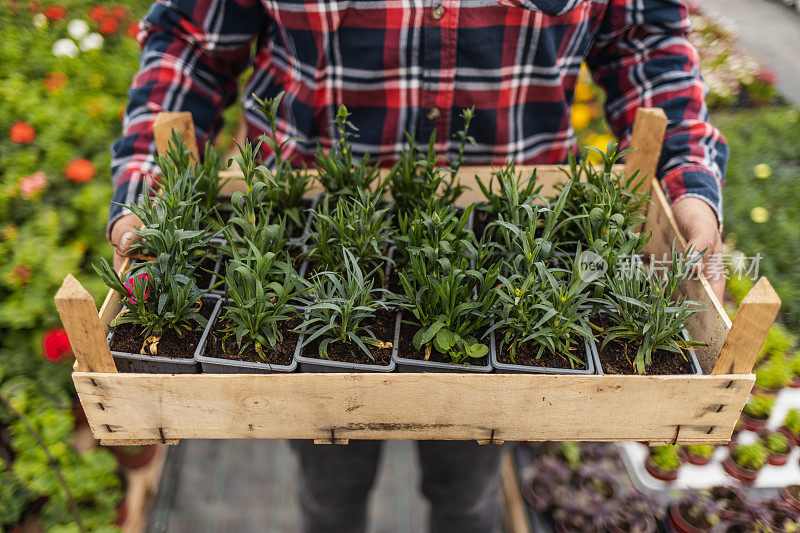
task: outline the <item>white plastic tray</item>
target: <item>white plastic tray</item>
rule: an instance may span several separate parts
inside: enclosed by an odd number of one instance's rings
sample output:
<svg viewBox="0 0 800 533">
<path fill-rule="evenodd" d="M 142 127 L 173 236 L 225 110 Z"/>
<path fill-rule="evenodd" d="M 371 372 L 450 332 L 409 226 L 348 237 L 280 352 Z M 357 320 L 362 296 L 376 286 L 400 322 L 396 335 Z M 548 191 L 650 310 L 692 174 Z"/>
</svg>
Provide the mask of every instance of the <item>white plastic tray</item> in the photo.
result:
<svg viewBox="0 0 800 533">
<path fill-rule="evenodd" d="M 717 447 L 710 463 L 704 466 L 697 466 L 686 463 L 680 468 L 676 481 L 668 483 L 654 478 L 645 470 L 644 465 L 649 449 L 646 445 L 634 442 L 618 443 L 620 454 L 634 484 L 639 490 L 654 492 L 669 492 L 675 490 L 702 489 L 739 483 L 736 479 L 728 475 L 723 469 L 721 464 L 730 452 L 726 446 Z M 757 489 L 777 489 L 787 485 L 800 483 L 800 448 L 794 446 L 785 466 L 766 465 L 760 472 L 755 482 L 747 486 Z M 782 423 L 788 410 L 792 408 L 800 408 L 800 389 L 790 389 L 786 388 L 778 393 L 773 410 L 766 427 L 771 430 L 777 429 Z M 742 429 L 738 437 L 738 442 L 747 443 L 752 442 L 757 438 L 756 434 Z"/>
</svg>

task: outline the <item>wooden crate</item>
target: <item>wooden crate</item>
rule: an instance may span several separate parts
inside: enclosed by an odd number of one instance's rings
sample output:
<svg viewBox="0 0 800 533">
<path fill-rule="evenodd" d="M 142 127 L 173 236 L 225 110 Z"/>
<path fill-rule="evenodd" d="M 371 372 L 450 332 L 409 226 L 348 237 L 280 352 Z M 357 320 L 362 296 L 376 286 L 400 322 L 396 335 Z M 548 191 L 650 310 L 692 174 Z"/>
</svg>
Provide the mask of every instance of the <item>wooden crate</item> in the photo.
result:
<svg viewBox="0 0 800 533">
<path fill-rule="evenodd" d="M 511 440 L 647 441 L 652 443 L 721 444 L 729 440 L 754 381 L 752 367 L 781 303 L 766 278 L 760 279 L 742 303 L 732 324 L 704 278 L 684 281 L 680 289 L 683 295 L 706 304 L 706 312 L 696 314 L 687 327 L 693 337 L 708 344 L 697 350 L 704 376 L 654 376 L 400 373 L 384 374 L 168 375 L 117 373 L 106 339 L 107 327 L 121 308 L 120 295 L 110 292 L 98 314 L 92 298 L 72 276 L 67 276 L 55 300 L 76 356 L 74 382 L 95 438 L 106 444 L 173 442 L 183 438 L 302 438 L 324 443 L 345 443 L 350 439 L 475 439 L 486 444 Z M 630 145 L 638 147 L 623 170 L 654 176 L 666 123 L 662 110 L 640 109 Z M 659 255 L 669 251 L 674 239 L 684 243 L 659 183 L 650 180 L 651 199 L 646 227 L 654 235 L 645 252 Z M 160 115 L 155 130 L 158 147 L 162 152 L 172 127 L 194 139 L 189 113 Z M 467 167 L 458 172 L 462 183 L 473 186 L 461 200 L 468 202 L 479 199 L 473 176 L 488 177 L 490 167 Z M 538 176 L 546 194 L 565 177 L 558 166 L 538 166 Z M 228 193 L 237 186 L 235 180 L 227 185 Z M 225 177 L 236 177 L 235 171 L 224 171 Z"/>
</svg>

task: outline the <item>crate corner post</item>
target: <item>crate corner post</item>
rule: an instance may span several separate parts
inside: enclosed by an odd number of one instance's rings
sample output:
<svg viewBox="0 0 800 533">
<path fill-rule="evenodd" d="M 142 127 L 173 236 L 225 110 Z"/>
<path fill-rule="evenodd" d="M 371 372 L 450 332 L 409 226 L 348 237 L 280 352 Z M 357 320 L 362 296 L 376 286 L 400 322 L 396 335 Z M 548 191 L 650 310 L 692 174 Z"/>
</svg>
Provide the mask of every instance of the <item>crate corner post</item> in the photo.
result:
<svg viewBox="0 0 800 533">
<path fill-rule="evenodd" d="M 153 124 L 153 130 L 157 152 L 162 155 L 167 153 L 173 130 L 177 132 L 187 146 L 190 152 L 194 157 L 196 161 L 200 161 L 199 152 L 192 114 L 185 111 L 183 112 L 161 112 L 157 114 Z"/>
<path fill-rule="evenodd" d="M 56 306 L 76 359 L 76 370 L 80 372 L 118 372 L 106 340 L 105 329 L 102 324 L 93 298 L 88 292 L 72 274 L 68 274 L 65 278 L 55 297 Z"/>
<path fill-rule="evenodd" d="M 781 300 L 765 276 L 761 277 L 742 300 L 724 342 L 720 355 L 715 364 L 712 374 L 751 374 L 767 335 L 777 316 L 781 305 Z"/>
</svg>

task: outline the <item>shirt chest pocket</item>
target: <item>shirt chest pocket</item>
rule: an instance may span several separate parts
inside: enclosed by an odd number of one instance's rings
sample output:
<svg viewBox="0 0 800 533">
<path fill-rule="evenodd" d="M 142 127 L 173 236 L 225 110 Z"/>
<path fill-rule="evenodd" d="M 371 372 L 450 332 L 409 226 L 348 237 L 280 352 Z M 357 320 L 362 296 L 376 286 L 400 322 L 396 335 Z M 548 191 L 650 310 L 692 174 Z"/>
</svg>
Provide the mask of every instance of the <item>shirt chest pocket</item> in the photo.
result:
<svg viewBox="0 0 800 533">
<path fill-rule="evenodd" d="M 520 7 L 543 13 L 550 16 L 560 16 L 565 14 L 574 9 L 581 4 L 588 0 L 498 0 L 498 3 L 510 7 Z"/>
</svg>

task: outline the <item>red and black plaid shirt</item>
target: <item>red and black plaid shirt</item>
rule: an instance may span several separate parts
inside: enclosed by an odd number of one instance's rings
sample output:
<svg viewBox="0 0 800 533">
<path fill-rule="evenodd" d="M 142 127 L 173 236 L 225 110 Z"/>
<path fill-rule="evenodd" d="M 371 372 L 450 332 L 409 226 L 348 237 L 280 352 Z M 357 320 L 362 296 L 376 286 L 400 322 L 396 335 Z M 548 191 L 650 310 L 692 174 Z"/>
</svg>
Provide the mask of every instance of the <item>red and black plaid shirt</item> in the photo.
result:
<svg viewBox="0 0 800 533">
<path fill-rule="evenodd" d="M 661 106 L 668 116 L 669 125 L 658 173 L 671 201 L 688 195 L 705 199 L 721 218 L 721 189 L 728 152 L 723 136 L 708 123 L 697 53 L 686 39 L 688 25 L 686 5 L 674 0 L 159 0 L 144 19 L 139 37 L 142 46 L 141 69 L 134 79 L 124 122 L 124 135 L 112 147 L 116 202 L 127 203 L 141 194 L 144 182 L 155 169 L 152 124 L 157 111 L 192 111 L 200 144 L 218 133 L 223 109 L 235 101 L 240 73 L 253 66 L 245 91 L 244 112 L 250 138 L 268 129 L 250 93 L 266 98 L 286 91 L 279 114 L 278 133 L 300 139 L 288 145 L 298 161 L 310 161 L 318 143 L 330 147 L 333 135 L 331 124 L 340 103 L 347 106 L 360 132 L 353 149 L 387 163 L 394 159 L 404 142 L 404 131 L 416 131 L 416 138 L 425 141 L 435 128 L 440 151 L 452 155 L 457 148 L 451 134 L 461 129 L 460 110 L 474 105 L 476 115 L 470 132 L 478 142 L 465 153 L 470 162 L 502 164 L 510 159 L 530 164 L 561 163 L 576 149 L 569 111 L 581 62 L 586 61 L 597 83 L 607 91 L 606 112 L 615 133 L 625 144 L 638 106 Z M 122 213 L 121 207 L 111 206 L 111 221 Z"/>
</svg>

